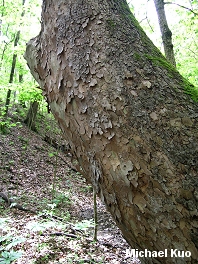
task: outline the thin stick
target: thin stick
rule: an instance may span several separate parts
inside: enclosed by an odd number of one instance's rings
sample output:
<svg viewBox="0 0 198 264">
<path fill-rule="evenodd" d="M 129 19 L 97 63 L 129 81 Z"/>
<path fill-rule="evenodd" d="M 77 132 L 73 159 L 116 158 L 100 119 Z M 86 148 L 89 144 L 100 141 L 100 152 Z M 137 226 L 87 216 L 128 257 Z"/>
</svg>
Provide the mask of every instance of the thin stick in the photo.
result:
<svg viewBox="0 0 198 264">
<path fill-rule="evenodd" d="M 97 208 L 96 193 L 95 189 L 93 187 L 93 193 L 94 207 L 94 241 L 97 241 L 97 237 L 98 223 Z"/>
</svg>

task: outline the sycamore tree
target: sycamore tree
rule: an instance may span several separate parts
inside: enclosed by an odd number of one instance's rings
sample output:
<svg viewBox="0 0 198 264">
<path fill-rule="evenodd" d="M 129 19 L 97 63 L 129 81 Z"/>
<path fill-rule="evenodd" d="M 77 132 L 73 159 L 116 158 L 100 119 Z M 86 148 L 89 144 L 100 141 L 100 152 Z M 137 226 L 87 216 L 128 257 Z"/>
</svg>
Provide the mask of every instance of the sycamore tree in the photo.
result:
<svg viewBox="0 0 198 264">
<path fill-rule="evenodd" d="M 130 11 L 126 0 L 53 0 L 49 1 L 43 0 L 41 32 L 38 36 L 30 40 L 27 46 L 25 57 L 33 75 L 38 82 L 48 100 L 51 109 L 71 147 L 73 153 L 78 161 L 78 169 L 91 184 L 106 205 L 129 244 L 134 248 L 141 250 L 160 251 L 168 250 L 168 255 L 164 257 L 154 253 L 153 258 L 143 258 L 141 263 L 197 263 L 198 258 L 198 233 L 197 229 L 198 203 L 198 106 L 187 93 L 197 99 L 197 95 L 193 86 L 180 75 L 148 38 Z M 171 249 L 187 252 L 188 259 L 170 255 Z"/>
</svg>

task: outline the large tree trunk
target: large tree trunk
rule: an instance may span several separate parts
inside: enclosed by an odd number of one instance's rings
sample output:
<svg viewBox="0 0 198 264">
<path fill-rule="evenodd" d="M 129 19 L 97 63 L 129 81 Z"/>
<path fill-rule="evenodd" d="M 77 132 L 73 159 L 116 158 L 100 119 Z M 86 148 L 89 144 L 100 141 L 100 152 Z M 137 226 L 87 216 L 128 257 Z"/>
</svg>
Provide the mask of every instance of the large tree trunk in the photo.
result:
<svg viewBox="0 0 198 264">
<path fill-rule="evenodd" d="M 125 0 L 52 0 L 43 2 L 42 19 L 42 29 L 40 34 L 28 43 L 25 55 L 32 73 L 43 89 L 54 115 L 58 121 L 78 160 L 80 169 L 83 174 L 92 184 L 98 194 L 105 203 L 129 244 L 136 249 L 145 249 L 158 251 L 168 249 L 168 257 L 143 258 L 142 263 L 197 263 L 198 252 L 196 247 L 198 243 L 197 220 L 198 184 L 197 174 L 198 162 L 198 130 L 197 125 L 198 107 L 183 90 L 184 86 L 188 85 L 175 69 L 170 65 L 147 37 L 130 12 Z M 170 257 L 170 249 L 177 249 L 191 252 L 191 257 L 187 259 Z"/>
</svg>

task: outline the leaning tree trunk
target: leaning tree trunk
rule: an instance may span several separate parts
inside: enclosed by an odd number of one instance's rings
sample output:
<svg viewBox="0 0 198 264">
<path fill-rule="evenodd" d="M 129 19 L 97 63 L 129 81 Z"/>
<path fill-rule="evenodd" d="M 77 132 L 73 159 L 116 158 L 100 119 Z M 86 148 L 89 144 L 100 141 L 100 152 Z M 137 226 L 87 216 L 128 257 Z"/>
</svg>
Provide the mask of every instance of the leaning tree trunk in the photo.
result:
<svg viewBox="0 0 198 264">
<path fill-rule="evenodd" d="M 144 250 L 158 251 L 168 249 L 167 257 L 144 258 L 141 263 L 196 263 L 198 254 L 197 248 L 198 242 L 197 222 L 198 182 L 197 176 L 198 162 L 198 107 L 182 89 L 186 86 L 191 87 L 165 59 L 144 33 L 130 11 L 125 0 L 53 0 L 43 1 L 42 18 L 42 28 L 40 34 L 28 43 L 25 57 L 33 75 L 39 83 L 48 99 L 52 111 L 78 160 L 80 170 L 86 178 L 90 181 L 98 194 L 105 203 L 129 244 L 134 248 Z M 187 259 L 170 257 L 171 249 L 190 251 L 192 256 Z"/>
</svg>

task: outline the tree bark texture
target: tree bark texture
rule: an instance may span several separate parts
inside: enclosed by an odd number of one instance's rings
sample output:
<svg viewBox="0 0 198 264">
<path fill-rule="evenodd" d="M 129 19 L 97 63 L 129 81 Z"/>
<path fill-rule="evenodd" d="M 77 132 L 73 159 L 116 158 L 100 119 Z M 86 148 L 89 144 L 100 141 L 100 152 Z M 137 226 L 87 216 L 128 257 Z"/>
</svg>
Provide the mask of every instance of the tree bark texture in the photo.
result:
<svg viewBox="0 0 198 264">
<path fill-rule="evenodd" d="M 157 12 L 160 29 L 162 36 L 163 45 L 164 49 L 164 52 L 167 59 L 172 65 L 176 67 L 176 64 L 174 52 L 172 40 L 172 33 L 168 26 L 168 23 L 166 17 L 164 5 L 165 5 L 164 0 L 154 0 L 156 11 Z"/>
<path fill-rule="evenodd" d="M 28 43 L 25 56 L 32 73 L 42 88 L 44 94 L 48 99 L 52 111 L 78 160 L 81 173 L 91 182 L 95 190 L 106 205 L 130 245 L 134 248 L 160 251 L 166 249 L 177 249 L 191 252 L 191 257 L 187 259 L 167 257 L 168 258 L 144 258 L 141 263 L 196 263 L 198 254 L 197 248 L 198 242 L 197 222 L 198 184 L 197 172 L 198 164 L 198 131 L 197 127 L 198 107 L 183 90 L 184 86 L 188 84 L 167 61 L 142 30 L 130 11 L 125 0 L 53 0 L 43 1 L 42 14 L 42 28 L 40 34 Z"/>
</svg>

